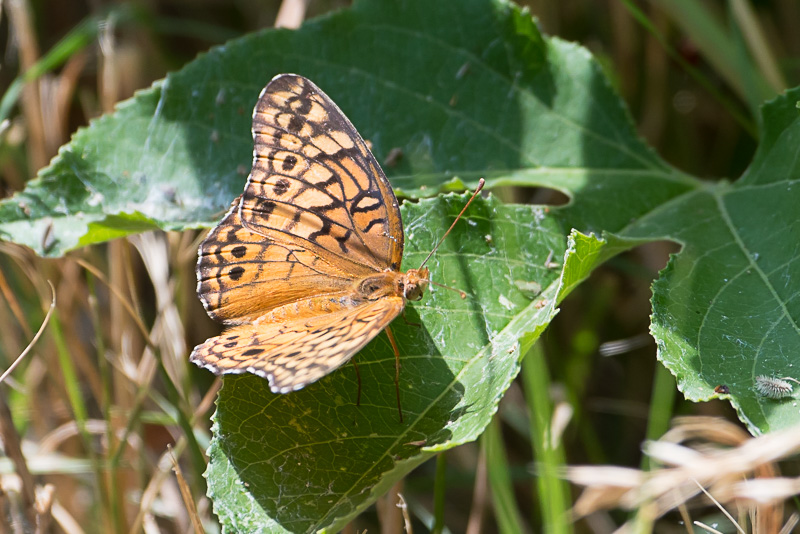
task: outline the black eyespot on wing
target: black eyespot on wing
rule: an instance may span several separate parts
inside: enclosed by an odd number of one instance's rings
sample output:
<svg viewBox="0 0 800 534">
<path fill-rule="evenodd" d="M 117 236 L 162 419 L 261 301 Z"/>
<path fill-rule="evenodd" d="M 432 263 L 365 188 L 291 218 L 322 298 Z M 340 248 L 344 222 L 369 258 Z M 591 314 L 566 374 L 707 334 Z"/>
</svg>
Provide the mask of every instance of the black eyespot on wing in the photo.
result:
<svg viewBox="0 0 800 534">
<path fill-rule="evenodd" d="M 287 155 L 284 159 L 282 166 L 283 170 L 288 172 L 294 169 L 298 161 L 294 155 Z"/>
<path fill-rule="evenodd" d="M 304 121 L 301 117 L 297 116 L 292 116 L 287 126 L 287 128 L 290 132 L 294 133 L 298 132 L 303 127 Z"/>
<path fill-rule="evenodd" d="M 236 266 L 229 271 L 229 276 L 232 280 L 237 281 L 242 277 L 245 272 L 245 269 L 239 266 Z"/>
</svg>

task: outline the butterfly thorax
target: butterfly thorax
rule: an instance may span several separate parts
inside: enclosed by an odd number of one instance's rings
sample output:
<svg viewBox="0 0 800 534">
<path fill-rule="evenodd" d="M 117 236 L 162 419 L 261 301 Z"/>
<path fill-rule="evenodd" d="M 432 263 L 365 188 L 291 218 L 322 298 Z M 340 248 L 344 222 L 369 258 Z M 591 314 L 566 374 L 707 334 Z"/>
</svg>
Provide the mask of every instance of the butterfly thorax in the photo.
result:
<svg viewBox="0 0 800 534">
<path fill-rule="evenodd" d="M 428 278 L 429 272 L 427 268 L 421 269 L 411 269 L 405 273 L 389 270 L 366 277 L 358 281 L 356 285 L 356 298 L 372 301 L 388 296 L 400 296 L 407 300 L 417 301 L 421 299 L 429 283 Z"/>
</svg>

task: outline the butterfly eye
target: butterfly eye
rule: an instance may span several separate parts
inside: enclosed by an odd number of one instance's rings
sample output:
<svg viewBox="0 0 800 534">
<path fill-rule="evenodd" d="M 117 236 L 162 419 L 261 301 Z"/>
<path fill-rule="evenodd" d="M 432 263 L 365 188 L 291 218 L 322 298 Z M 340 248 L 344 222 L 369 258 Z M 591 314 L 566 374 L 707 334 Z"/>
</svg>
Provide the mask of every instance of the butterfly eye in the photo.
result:
<svg viewBox="0 0 800 534">
<path fill-rule="evenodd" d="M 408 300 L 413 301 L 417 301 L 421 300 L 423 296 L 424 288 L 420 284 L 416 283 L 409 283 L 406 287 L 404 294 L 404 297 Z"/>
</svg>

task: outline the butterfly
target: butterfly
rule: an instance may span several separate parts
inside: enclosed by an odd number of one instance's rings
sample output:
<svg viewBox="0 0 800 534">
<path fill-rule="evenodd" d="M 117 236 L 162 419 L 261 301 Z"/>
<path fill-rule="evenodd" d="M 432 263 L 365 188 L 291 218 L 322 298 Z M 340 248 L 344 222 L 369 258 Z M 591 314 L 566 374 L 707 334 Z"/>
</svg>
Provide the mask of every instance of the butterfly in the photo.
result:
<svg viewBox="0 0 800 534">
<path fill-rule="evenodd" d="M 209 316 L 227 326 L 225 332 L 195 347 L 189 360 L 217 374 L 249 372 L 267 379 L 273 393 L 288 393 L 313 383 L 344 364 L 402 312 L 407 300 L 420 301 L 430 282 L 427 267 L 400 272 L 405 237 L 398 203 L 390 184 L 363 139 L 336 104 L 311 81 L 299 75 L 285 74 L 274 77 L 262 92 L 253 112 L 254 161 L 243 194 L 233 201 L 227 213 L 200 245 L 197 266 L 197 292 Z M 399 372 L 399 351 L 390 330 L 386 330 L 396 354 L 396 386 Z"/>
</svg>

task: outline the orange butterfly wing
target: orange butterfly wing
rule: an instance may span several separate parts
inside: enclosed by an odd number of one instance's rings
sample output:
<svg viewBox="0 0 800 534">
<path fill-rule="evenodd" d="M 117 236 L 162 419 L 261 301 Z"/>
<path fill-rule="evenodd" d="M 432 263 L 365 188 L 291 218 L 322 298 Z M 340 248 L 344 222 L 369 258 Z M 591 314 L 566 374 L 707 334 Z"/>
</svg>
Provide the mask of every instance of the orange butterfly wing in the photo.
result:
<svg viewBox="0 0 800 534">
<path fill-rule="evenodd" d="M 304 248 L 359 274 L 390 269 L 399 271 L 403 248 L 403 229 L 397 200 L 386 177 L 360 135 L 334 102 L 309 80 L 295 75 L 275 77 L 262 93 L 253 115 L 254 161 L 240 207 L 240 214 L 246 226 L 274 241 L 301 241 Z"/>
<path fill-rule="evenodd" d="M 208 369 L 230 373 L 249 372 L 268 379 L 273 392 L 285 393 L 299 389 L 325 376 L 346 362 L 394 319 L 404 309 L 403 297 L 391 296 L 354 307 L 336 305 L 336 301 L 326 303 L 317 298 L 312 303 L 316 305 L 333 304 L 323 314 L 304 318 L 295 318 L 279 323 L 245 324 L 232 327 L 219 337 L 211 338 L 196 348 L 192 358 L 202 358 L 202 365 Z"/>
<path fill-rule="evenodd" d="M 309 80 L 292 74 L 275 77 L 260 95 L 253 115 L 254 163 L 244 192 L 200 246 L 197 270 L 199 296 L 210 316 L 233 327 L 195 348 L 190 360 L 217 373 L 251 372 L 269 379 L 273 391 L 288 392 L 321 378 L 348 360 L 403 310 L 405 299 L 395 286 L 406 276 L 399 272 L 403 248 L 403 231 L 398 204 L 389 183 L 361 137 L 337 106 Z"/>
</svg>

